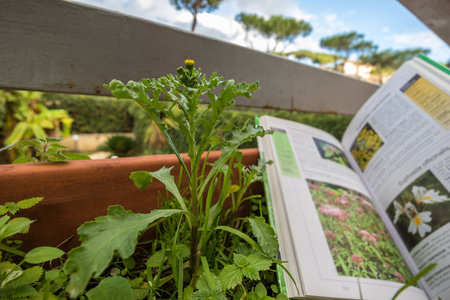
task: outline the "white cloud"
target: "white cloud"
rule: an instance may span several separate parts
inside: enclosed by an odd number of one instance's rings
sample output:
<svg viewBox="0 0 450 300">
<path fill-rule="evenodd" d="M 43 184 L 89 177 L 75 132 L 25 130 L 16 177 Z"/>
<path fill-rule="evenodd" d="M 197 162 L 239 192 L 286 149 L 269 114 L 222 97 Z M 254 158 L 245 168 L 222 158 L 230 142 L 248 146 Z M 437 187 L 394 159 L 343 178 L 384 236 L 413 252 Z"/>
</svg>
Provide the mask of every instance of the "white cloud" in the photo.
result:
<svg viewBox="0 0 450 300">
<path fill-rule="evenodd" d="M 385 26 L 381 28 L 381 31 L 385 33 L 389 32 L 390 30 L 390 28 L 386 26 Z"/>
<path fill-rule="evenodd" d="M 236 14 L 242 12 L 256 14 L 267 18 L 273 15 L 282 15 L 287 17 L 291 17 L 302 20 L 308 21 L 315 17 L 311 14 L 308 14 L 302 11 L 299 7 L 298 1 L 292 0 L 280 0 L 276 1 L 270 0 L 248 0 L 244 1 L 240 0 L 231 0 L 229 1 L 224 1 L 223 5 L 227 5 L 230 11 L 232 10 Z"/>
<path fill-rule="evenodd" d="M 431 50 L 431 54 L 433 59 L 443 62 L 447 62 L 450 58 L 450 47 L 437 37 L 433 32 L 429 31 L 424 31 L 420 32 L 406 34 L 395 34 L 388 37 L 388 40 L 392 42 L 392 49 L 418 48 L 427 48 Z"/>
<path fill-rule="evenodd" d="M 314 28 L 319 28 L 320 34 L 324 36 L 338 34 L 336 33 L 341 33 L 347 31 L 349 31 L 349 29 L 342 20 L 340 20 L 336 14 L 327 14 L 329 15 L 325 15 L 322 22 L 316 22 Z"/>
</svg>

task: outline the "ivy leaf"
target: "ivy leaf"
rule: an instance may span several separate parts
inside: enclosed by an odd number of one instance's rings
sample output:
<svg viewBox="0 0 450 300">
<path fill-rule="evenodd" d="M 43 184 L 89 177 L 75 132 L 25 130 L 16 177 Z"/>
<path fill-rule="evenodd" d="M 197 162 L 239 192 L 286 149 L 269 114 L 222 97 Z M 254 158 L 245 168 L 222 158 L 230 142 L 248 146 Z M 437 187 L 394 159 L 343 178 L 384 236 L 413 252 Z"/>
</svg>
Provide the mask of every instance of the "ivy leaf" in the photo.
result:
<svg viewBox="0 0 450 300">
<path fill-rule="evenodd" d="M 117 276 L 115 277 L 109 277 L 102 280 L 98 286 L 90 290 L 86 295 L 90 300 L 133 300 L 134 298 L 132 289 L 128 280 L 122 277 Z"/>
<path fill-rule="evenodd" d="M 257 217 L 253 219 L 249 217 L 249 220 L 253 234 L 254 234 L 265 253 L 272 257 L 276 255 L 279 248 L 279 244 L 277 238 L 276 240 L 274 229 L 270 225 L 266 223 L 264 217 Z"/>
<path fill-rule="evenodd" d="M 98 277 L 107 267 L 111 261 L 113 256 L 116 251 L 122 258 L 129 258 L 133 253 L 136 246 L 139 233 L 147 228 L 148 225 L 158 219 L 184 212 L 181 210 L 170 209 L 160 210 L 154 210 L 148 214 L 135 214 L 129 211 L 125 211 L 123 207 L 117 205 L 108 207 L 108 215 L 96 218 L 95 221 L 88 222 L 82 225 L 78 230 L 82 245 L 70 251 L 68 255 L 68 259 L 64 266 L 65 273 L 72 273 L 67 289 L 72 298 L 76 298 L 82 293 L 88 282 L 91 276 Z"/>
</svg>

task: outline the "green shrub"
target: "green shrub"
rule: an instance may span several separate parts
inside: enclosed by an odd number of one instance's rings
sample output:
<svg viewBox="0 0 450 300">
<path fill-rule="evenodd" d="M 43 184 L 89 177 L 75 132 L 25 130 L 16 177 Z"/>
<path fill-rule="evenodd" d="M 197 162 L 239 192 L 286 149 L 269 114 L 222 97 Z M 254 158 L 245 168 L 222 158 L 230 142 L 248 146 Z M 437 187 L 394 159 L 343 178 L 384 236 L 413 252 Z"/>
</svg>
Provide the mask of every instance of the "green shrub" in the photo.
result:
<svg viewBox="0 0 450 300">
<path fill-rule="evenodd" d="M 108 139 L 103 145 L 99 146 L 99 150 L 109 152 L 118 157 L 126 157 L 130 156 L 134 153 L 135 145 L 135 140 L 129 137 L 121 135 L 116 135 L 109 138 Z"/>
<path fill-rule="evenodd" d="M 43 94 L 43 100 L 46 106 L 50 108 L 64 108 L 74 120 L 72 127 L 72 132 L 77 133 L 101 133 L 130 132 L 133 130 L 133 116 L 129 113 L 127 109 L 131 102 L 127 100 L 116 100 L 108 97 L 73 95 L 57 94 Z"/>
</svg>

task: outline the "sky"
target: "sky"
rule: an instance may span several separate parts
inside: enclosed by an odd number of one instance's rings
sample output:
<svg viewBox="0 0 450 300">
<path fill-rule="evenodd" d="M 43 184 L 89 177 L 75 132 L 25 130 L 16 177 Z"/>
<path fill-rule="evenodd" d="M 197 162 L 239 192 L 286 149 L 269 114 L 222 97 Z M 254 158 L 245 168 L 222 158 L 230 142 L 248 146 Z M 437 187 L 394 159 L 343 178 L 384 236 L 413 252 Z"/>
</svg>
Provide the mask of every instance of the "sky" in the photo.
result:
<svg viewBox="0 0 450 300">
<path fill-rule="evenodd" d="M 320 47 L 320 39 L 334 35 L 356 31 L 364 35 L 364 39 L 378 45 L 378 50 L 403 50 L 413 48 L 427 48 L 432 51 L 427 55 L 435 61 L 446 63 L 450 61 L 450 47 L 429 29 L 408 10 L 395 0 L 344 0 L 340 1 L 332 0 L 223 0 L 218 9 L 209 13 L 205 12 L 199 14 L 195 33 L 207 36 L 243 46 L 247 46 L 243 27 L 235 21 L 235 16 L 239 13 L 256 14 L 262 17 L 268 18 L 273 15 L 281 15 L 285 17 L 292 17 L 310 23 L 313 29 L 309 36 L 295 38 L 294 43 L 285 47 L 285 52 L 301 50 L 309 50 L 315 52 L 330 53 Z M 193 18 L 191 13 L 186 10 L 177 10 L 171 5 L 169 0 L 70 0 L 74 2 L 79 2 L 119 12 L 177 28 L 183 30 L 190 31 Z M 255 50 L 266 51 L 268 44 L 268 40 L 256 34 L 251 34 L 252 45 Z M 270 47 L 274 46 L 274 41 L 270 41 Z"/>
</svg>

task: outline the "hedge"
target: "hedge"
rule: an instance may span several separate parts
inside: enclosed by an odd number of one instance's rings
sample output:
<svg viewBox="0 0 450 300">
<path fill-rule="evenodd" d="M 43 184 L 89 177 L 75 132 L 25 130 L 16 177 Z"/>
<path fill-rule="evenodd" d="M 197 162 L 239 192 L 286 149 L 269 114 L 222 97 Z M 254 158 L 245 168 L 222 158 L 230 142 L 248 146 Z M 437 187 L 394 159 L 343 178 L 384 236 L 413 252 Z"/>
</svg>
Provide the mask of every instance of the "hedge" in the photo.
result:
<svg viewBox="0 0 450 300">
<path fill-rule="evenodd" d="M 71 95 L 61 94 L 43 94 L 42 100 L 48 108 L 56 109 L 65 109 L 74 120 L 72 127 L 72 133 L 105 133 L 128 132 L 133 132 L 134 118 L 127 110 L 132 100 L 116 100 L 115 98 L 94 96 Z"/>
</svg>

